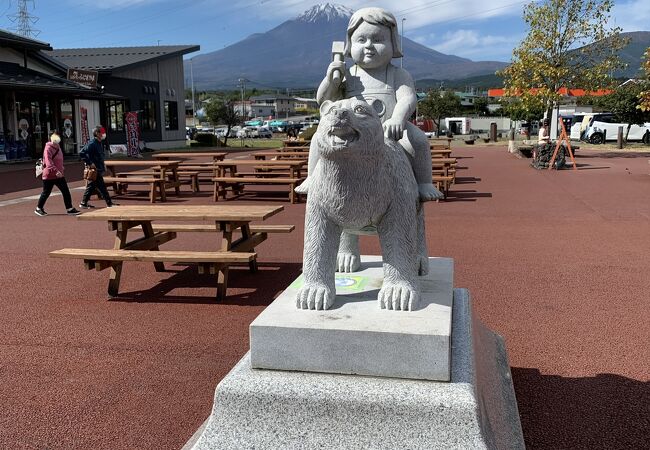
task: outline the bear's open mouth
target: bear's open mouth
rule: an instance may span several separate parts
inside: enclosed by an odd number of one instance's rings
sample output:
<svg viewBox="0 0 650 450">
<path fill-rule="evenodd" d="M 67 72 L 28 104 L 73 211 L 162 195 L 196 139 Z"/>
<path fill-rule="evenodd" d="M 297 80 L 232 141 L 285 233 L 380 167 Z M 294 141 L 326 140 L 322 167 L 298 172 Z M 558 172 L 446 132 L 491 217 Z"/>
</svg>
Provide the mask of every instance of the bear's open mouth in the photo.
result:
<svg viewBox="0 0 650 450">
<path fill-rule="evenodd" d="M 329 131 L 329 138 L 331 146 L 337 148 L 345 147 L 359 138 L 359 133 L 354 129 L 350 127 L 340 127 L 332 126 Z"/>
</svg>

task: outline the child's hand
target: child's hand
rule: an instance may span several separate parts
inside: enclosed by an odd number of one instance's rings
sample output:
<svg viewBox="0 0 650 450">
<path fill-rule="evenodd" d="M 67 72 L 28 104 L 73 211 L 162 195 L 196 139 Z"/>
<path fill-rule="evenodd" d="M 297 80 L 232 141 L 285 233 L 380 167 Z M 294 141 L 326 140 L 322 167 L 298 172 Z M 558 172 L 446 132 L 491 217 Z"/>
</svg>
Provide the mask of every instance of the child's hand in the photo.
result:
<svg viewBox="0 0 650 450">
<path fill-rule="evenodd" d="M 391 118 L 386 121 L 383 125 L 386 138 L 391 139 L 396 141 L 402 138 L 405 127 L 405 123 L 398 119 Z"/>
<path fill-rule="evenodd" d="M 330 82 L 335 83 L 336 87 L 340 84 L 343 77 L 345 73 L 345 61 L 332 61 L 328 67 L 326 77 Z M 340 76 L 335 80 L 333 74 L 334 76 L 335 71 L 339 71 Z"/>
</svg>

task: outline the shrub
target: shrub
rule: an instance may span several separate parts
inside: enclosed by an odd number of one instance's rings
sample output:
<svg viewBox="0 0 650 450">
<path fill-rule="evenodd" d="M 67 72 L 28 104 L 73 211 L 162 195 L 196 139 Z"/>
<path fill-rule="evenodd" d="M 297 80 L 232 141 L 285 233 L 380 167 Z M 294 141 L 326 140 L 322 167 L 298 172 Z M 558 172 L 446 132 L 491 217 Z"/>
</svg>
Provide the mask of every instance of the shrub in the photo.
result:
<svg viewBox="0 0 650 450">
<path fill-rule="evenodd" d="M 199 145 L 208 146 L 217 146 L 219 141 L 216 135 L 209 133 L 198 133 L 195 135 L 195 139 Z"/>
<path fill-rule="evenodd" d="M 309 142 L 312 138 L 318 127 L 314 125 L 306 129 L 299 134 L 299 138 L 301 138 Z"/>
</svg>

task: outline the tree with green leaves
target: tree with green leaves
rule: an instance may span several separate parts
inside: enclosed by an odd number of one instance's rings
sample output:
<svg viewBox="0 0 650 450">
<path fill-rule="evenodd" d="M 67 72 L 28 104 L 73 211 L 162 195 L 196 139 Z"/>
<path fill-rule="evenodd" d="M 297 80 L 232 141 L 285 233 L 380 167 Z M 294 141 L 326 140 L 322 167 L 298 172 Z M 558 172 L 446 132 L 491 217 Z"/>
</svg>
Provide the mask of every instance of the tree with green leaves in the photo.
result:
<svg viewBox="0 0 650 450">
<path fill-rule="evenodd" d="M 644 90 L 639 93 L 639 103 L 638 108 L 643 111 L 650 111 L 650 48 L 648 48 L 645 53 L 645 57 L 642 66 L 642 68 L 645 74 L 644 83 Z"/>
<path fill-rule="evenodd" d="M 429 119 L 433 120 L 438 130 L 441 130 L 441 120 L 446 117 L 450 117 L 458 114 L 461 110 L 461 99 L 451 91 L 445 91 L 437 88 L 430 90 L 424 100 L 419 103 L 418 108 L 420 114 Z"/>
<path fill-rule="evenodd" d="M 613 80 L 612 75 L 613 71 L 624 66 L 618 57 L 618 51 L 628 43 L 620 35 L 620 27 L 608 28 L 613 0 L 546 0 L 541 2 L 531 2 L 524 7 L 523 17 L 529 29 L 526 37 L 513 51 L 512 64 L 499 73 L 504 77 L 506 95 L 520 97 L 525 105 L 542 103 L 547 114 L 560 101 L 561 95 L 558 91 L 562 88 L 579 88 L 591 91 L 611 87 Z"/>
<path fill-rule="evenodd" d="M 472 108 L 473 112 L 478 115 L 486 115 L 489 113 L 488 104 L 488 98 L 486 97 L 475 97 L 474 100 Z"/>
<path fill-rule="evenodd" d="M 226 147 L 228 137 L 233 126 L 239 125 L 243 120 L 241 115 L 234 108 L 233 104 L 220 102 L 213 99 L 207 106 L 205 109 L 206 115 L 210 122 L 216 125 L 221 124 L 226 125 L 227 129 L 224 138 L 224 144 Z"/>
</svg>

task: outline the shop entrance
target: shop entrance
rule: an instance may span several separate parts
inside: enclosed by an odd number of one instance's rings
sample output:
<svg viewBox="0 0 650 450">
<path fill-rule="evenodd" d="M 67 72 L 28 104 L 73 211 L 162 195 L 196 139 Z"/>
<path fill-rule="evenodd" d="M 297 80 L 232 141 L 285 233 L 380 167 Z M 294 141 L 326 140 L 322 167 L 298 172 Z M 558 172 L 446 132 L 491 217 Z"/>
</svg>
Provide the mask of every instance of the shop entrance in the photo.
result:
<svg viewBox="0 0 650 450">
<path fill-rule="evenodd" d="M 18 128 L 15 137 L 17 158 L 38 158 L 42 157 L 44 146 L 48 139 L 49 133 L 55 129 L 55 115 L 54 102 L 47 99 L 16 95 Z"/>
</svg>

